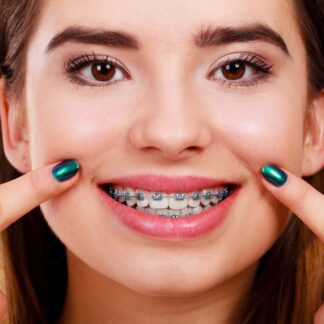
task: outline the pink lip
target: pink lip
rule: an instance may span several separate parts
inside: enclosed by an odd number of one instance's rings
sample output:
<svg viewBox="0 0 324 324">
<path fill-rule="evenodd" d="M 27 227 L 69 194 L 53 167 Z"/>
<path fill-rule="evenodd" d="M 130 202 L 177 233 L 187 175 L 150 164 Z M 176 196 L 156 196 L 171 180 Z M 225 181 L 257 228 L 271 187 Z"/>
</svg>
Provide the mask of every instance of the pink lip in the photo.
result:
<svg viewBox="0 0 324 324">
<path fill-rule="evenodd" d="M 190 176 L 175 177 L 152 175 L 148 174 L 146 175 L 134 176 L 111 179 L 105 181 L 101 181 L 101 184 L 112 184 L 119 185 L 123 187 L 128 187 L 150 191 L 167 192 L 165 193 L 178 192 L 183 192 L 198 191 L 204 189 L 211 188 L 215 188 L 229 183 L 229 181 L 212 179 L 207 178 Z"/>
<path fill-rule="evenodd" d="M 220 226 L 234 203 L 240 191 L 238 185 L 234 190 L 225 200 L 198 215 L 175 219 L 148 214 L 122 204 L 112 198 L 98 185 L 99 192 L 104 203 L 122 223 L 129 228 L 152 238 L 161 239 L 186 240 L 198 238 L 211 232 Z M 149 191 L 168 192 L 188 192 L 208 188 L 213 188 L 229 182 L 227 181 L 217 181 L 209 179 L 193 177 L 184 177 L 172 178 L 161 176 L 153 176 L 138 176 L 127 178 L 114 179 L 104 183 L 112 183 L 127 187 L 138 188 L 142 188 Z"/>
</svg>

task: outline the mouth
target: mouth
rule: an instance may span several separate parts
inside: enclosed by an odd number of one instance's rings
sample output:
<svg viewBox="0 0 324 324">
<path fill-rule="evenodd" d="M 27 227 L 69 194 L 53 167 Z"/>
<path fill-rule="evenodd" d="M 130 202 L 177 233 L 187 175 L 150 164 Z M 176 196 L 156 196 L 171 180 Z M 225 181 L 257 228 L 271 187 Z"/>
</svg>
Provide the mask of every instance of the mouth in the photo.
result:
<svg viewBox="0 0 324 324">
<path fill-rule="evenodd" d="M 107 209 L 107 217 L 116 217 L 126 228 L 148 237 L 160 240 L 186 240 L 197 239 L 210 233 L 221 225 L 235 202 L 241 188 L 239 184 L 219 179 L 218 180 L 191 176 L 173 177 L 147 174 L 107 180 L 97 184 L 99 195 Z"/>
<path fill-rule="evenodd" d="M 108 194 L 113 199 L 119 203 L 147 214 L 174 219 L 189 217 L 194 217 L 215 206 L 221 203 L 229 197 L 234 192 L 238 185 L 230 184 L 225 184 L 221 186 L 188 192 L 179 191 L 177 192 L 172 192 L 148 191 L 129 187 L 125 187 L 111 183 L 100 185 L 100 188 Z"/>
</svg>

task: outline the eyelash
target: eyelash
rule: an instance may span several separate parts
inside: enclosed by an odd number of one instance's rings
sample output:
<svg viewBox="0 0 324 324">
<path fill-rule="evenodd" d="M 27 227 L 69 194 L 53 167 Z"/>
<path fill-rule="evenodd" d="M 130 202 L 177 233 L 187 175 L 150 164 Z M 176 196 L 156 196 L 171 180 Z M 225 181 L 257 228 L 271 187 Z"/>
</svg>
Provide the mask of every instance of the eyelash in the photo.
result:
<svg viewBox="0 0 324 324">
<path fill-rule="evenodd" d="M 229 58 L 229 56 L 225 62 L 220 63 L 208 73 L 208 79 L 220 82 L 222 86 L 231 87 L 233 86 L 238 87 L 246 87 L 253 86 L 257 85 L 260 81 L 265 81 L 272 73 L 273 65 L 266 64 L 260 57 L 255 54 L 246 52 L 241 54 L 238 58 Z M 237 80 L 231 81 L 233 80 L 222 79 L 218 80 L 211 77 L 217 71 L 223 67 L 227 65 L 237 64 L 235 63 L 242 64 L 246 67 L 247 66 L 251 68 L 255 71 L 255 74 L 247 80 Z"/>
<path fill-rule="evenodd" d="M 103 82 L 98 81 L 96 85 L 85 80 L 78 75 L 82 69 L 90 65 L 97 64 L 109 64 L 118 69 L 122 71 L 126 76 L 124 80 L 130 79 L 129 73 L 126 68 L 121 65 L 116 58 L 108 56 L 100 57 L 95 54 L 85 54 L 85 55 L 73 58 L 68 61 L 65 65 L 65 69 L 68 75 L 68 79 L 72 82 L 83 86 L 98 87 L 100 86 L 103 87 L 109 86 L 117 83 L 122 80 Z"/>
<path fill-rule="evenodd" d="M 130 79 L 130 75 L 125 66 L 122 66 L 117 59 L 109 56 L 100 57 L 93 53 L 94 54 L 88 54 L 70 59 L 65 65 L 65 69 L 68 75 L 68 79 L 72 82 L 83 86 L 98 87 L 98 86 L 105 87 L 115 84 L 121 81 Z M 226 61 L 219 64 L 208 73 L 208 79 L 219 82 L 224 86 L 229 87 L 235 86 L 236 87 L 247 87 L 257 85 L 261 81 L 265 81 L 272 73 L 273 65 L 266 64 L 261 58 L 254 54 L 250 53 L 241 53 L 241 55 L 237 58 L 232 59 L 228 57 Z M 122 73 L 127 76 L 122 80 L 118 80 L 106 82 L 98 82 L 97 84 L 91 83 L 87 81 L 78 75 L 83 68 L 95 64 L 110 64 L 114 67 L 122 71 Z M 255 71 L 255 75 L 247 80 L 239 80 L 215 79 L 211 78 L 213 74 L 223 67 L 227 65 L 235 64 L 236 63 L 242 64 L 251 68 Z"/>
</svg>

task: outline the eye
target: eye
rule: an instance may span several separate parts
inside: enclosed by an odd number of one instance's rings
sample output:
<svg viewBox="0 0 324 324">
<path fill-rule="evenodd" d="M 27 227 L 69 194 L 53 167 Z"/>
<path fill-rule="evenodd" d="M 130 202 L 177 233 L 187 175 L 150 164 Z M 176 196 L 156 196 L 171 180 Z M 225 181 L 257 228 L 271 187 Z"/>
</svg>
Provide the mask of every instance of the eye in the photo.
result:
<svg viewBox="0 0 324 324">
<path fill-rule="evenodd" d="M 226 64 L 215 70 L 215 79 L 218 79 L 234 81 L 248 78 L 257 73 L 257 72 L 253 67 L 249 66 L 248 66 L 246 62 L 239 61 L 235 61 Z"/>
<path fill-rule="evenodd" d="M 68 77 L 73 83 L 77 83 L 81 85 L 92 86 L 107 86 L 121 81 L 130 79 L 130 77 L 126 67 L 123 67 L 123 64 L 116 59 L 109 57 L 105 57 L 101 58 L 94 54 L 86 55 L 76 58 L 71 59 L 65 66 L 66 72 L 68 73 Z"/>
<path fill-rule="evenodd" d="M 244 63 L 240 62 L 236 62 L 228 64 L 224 65 L 221 69 L 221 72 L 224 77 L 229 80 L 236 80 L 241 79 L 244 75 L 246 71 L 246 67 Z"/>
<path fill-rule="evenodd" d="M 230 59 L 228 58 L 226 62 L 218 65 L 218 67 L 213 69 L 208 75 L 208 79 L 219 81 L 226 85 L 248 86 L 254 84 L 268 76 L 269 76 L 272 66 L 267 64 L 257 56 L 249 53 L 243 53 L 239 58 L 235 59 Z"/>
<path fill-rule="evenodd" d="M 123 71 L 109 62 L 97 62 L 99 63 L 94 63 L 80 70 L 80 74 L 86 77 L 86 78 L 101 82 L 105 82 L 122 80 L 125 79 L 124 74 L 123 76 Z"/>
</svg>

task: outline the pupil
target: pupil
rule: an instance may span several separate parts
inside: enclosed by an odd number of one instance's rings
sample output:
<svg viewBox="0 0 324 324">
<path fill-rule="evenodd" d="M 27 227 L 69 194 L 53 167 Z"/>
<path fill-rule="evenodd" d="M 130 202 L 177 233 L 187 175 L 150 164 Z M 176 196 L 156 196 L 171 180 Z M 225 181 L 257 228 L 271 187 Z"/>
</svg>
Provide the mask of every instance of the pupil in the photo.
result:
<svg viewBox="0 0 324 324">
<path fill-rule="evenodd" d="M 228 64 L 226 67 L 226 68 L 228 72 L 233 74 L 237 72 L 240 68 L 241 67 L 239 63 L 236 63 L 232 64 Z"/>
<path fill-rule="evenodd" d="M 105 65 L 101 64 L 103 65 L 98 65 L 97 67 L 98 71 L 102 74 L 106 74 L 110 69 L 110 65 L 108 64 Z"/>
<path fill-rule="evenodd" d="M 237 80 L 241 78 L 244 74 L 245 70 L 245 65 L 239 62 L 233 62 L 235 63 L 227 64 L 222 68 L 222 72 L 226 79 L 233 80 Z"/>
<path fill-rule="evenodd" d="M 92 67 L 92 73 L 95 79 L 99 81 L 108 81 L 114 76 L 115 72 L 115 67 L 113 66 L 108 63 L 102 63 L 98 64 L 94 64 Z"/>
</svg>

